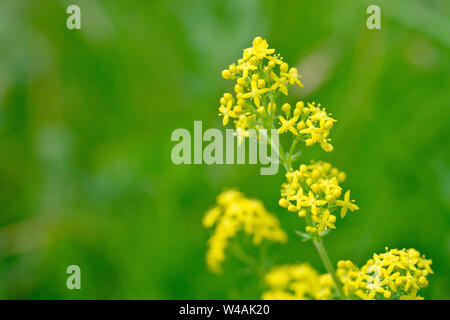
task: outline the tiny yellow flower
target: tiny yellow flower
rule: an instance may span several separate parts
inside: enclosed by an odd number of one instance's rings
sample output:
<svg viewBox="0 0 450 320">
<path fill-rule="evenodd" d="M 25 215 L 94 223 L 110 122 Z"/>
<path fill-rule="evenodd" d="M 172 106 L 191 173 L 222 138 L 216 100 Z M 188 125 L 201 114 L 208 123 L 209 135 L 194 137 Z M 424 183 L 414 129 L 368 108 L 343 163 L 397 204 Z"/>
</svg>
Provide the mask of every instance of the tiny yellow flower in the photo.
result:
<svg viewBox="0 0 450 320">
<path fill-rule="evenodd" d="M 265 281 L 269 288 L 265 293 L 264 291 L 262 298 L 265 300 L 308 300 L 312 299 L 321 300 L 328 300 L 333 298 L 333 292 L 334 286 L 332 278 L 329 274 L 320 274 L 307 263 L 301 264 L 275 266 L 265 275 Z"/>
<path fill-rule="evenodd" d="M 288 91 L 287 86 L 286 86 L 288 82 L 285 77 L 279 77 L 273 72 L 271 72 L 270 75 L 271 80 L 275 81 L 274 82 L 272 86 L 270 88 L 271 91 L 273 91 L 277 89 L 280 89 L 281 92 L 287 96 L 288 95 Z"/>
<path fill-rule="evenodd" d="M 345 195 L 344 198 L 344 200 L 337 200 L 335 204 L 342 207 L 341 212 L 341 217 L 344 218 L 348 210 L 354 211 L 355 210 L 359 210 L 359 207 L 353 203 L 354 201 L 355 200 L 350 200 L 350 190 L 348 190 Z"/>
<path fill-rule="evenodd" d="M 297 119 L 296 117 L 289 119 L 291 120 L 287 120 L 282 116 L 281 115 L 278 117 L 281 123 L 281 125 L 278 131 L 281 134 L 286 132 L 289 131 L 295 135 L 298 135 L 298 133 L 295 127 L 295 126 Z"/>
</svg>

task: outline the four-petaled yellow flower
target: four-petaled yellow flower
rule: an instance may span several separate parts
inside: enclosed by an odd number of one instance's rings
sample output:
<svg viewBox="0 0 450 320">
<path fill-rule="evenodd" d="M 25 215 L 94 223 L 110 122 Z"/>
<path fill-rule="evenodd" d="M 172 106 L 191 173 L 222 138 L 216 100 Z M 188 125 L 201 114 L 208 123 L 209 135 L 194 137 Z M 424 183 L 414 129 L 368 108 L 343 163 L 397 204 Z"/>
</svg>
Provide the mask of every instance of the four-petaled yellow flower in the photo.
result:
<svg viewBox="0 0 450 320">
<path fill-rule="evenodd" d="M 231 99 L 230 101 L 228 101 L 226 106 L 221 105 L 219 108 L 219 111 L 222 116 L 223 114 L 223 123 L 224 127 L 228 123 L 230 116 L 235 118 L 235 114 L 232 110 L 233 102 Z"/>
<path fill-rule="evenodd" d="M 305 197 L 301 204 L 303 206 L 310 207 L 313 215 L 317 215 L 317 208 L 318 206 L 322 206 L 328 202 L 325 200 L 318 200 L 311 190 L 310 192 L 309 190 L 308 197 Z"/>
<path fill-rule="evenodd" d="M 273 85 L 270 88 L 270 90 L 275 90 L 279 88 L 281 92 L 287 96 L 288 94 L 288 90 L 286 86 L 286 85 L 288 82 L 285 77 L 279 77 L 273 72 L 270 73 L 270 78 L 274 81 Z"/>
<path fill-rule="evenodd" d="M 342 206 L 341 213 L 341 217 L 344 218 L 348 210 L 354 211 L 355 210 L 359 210 L 359 207 L 353 203 L 354 201 L 355 200 L 350 200 L 350 190 L 349 190 L 345 193 L 344 200 L 336 200 L 336 205 L 341 206 Z"/>
<path fill-rule="evenodd" d="M 296 117 L 289 119 L 291 120 L 287 120 L 282 116 L 281 115 L 278 117 L 281 123 L 281 125 L 278 131 L 281 134 L 286 132 L 289 131 L 295 135 L 298 135 L 298 133 L 295 127 L 295 123 L 296 123 L 297 119 Z"/>
</svg>

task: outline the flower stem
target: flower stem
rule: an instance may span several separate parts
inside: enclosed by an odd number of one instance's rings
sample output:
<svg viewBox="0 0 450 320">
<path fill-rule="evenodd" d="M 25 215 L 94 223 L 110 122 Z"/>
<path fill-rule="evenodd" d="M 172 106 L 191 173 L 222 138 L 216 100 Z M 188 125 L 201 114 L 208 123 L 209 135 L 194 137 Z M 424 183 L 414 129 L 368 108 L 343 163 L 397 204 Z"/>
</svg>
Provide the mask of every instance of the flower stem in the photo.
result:
<svg viewBox="0 0 450 320">
<path fill-rule="evenodd" d="M 322 261 L 327 271 L 331 276 L 335 285 L 337 294 L 342 300 L 346 300 L 346 299 L 342 291 L 342 289 L 334 268 L 329 258 L 322 239 L 318 240 L 313 240 L 313 242 Z"/>
</svg>

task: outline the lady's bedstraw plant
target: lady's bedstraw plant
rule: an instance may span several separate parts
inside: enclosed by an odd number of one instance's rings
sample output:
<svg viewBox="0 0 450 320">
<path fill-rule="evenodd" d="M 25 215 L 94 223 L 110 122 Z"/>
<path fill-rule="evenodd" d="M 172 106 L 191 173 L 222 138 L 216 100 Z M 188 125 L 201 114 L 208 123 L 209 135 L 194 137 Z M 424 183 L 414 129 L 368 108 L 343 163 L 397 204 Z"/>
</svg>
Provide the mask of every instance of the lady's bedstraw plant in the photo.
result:
<svg viewBox="0 0 450 320">
<path fill-rule="evenodd" d="M 279 134 L 286 136 L 290 146 L 285 150 L 280 140 L 278 155 L 287 172 L 286 181 L 282 184 L 279 205 L 306 221 L 305 232 L 297 232 L 305 241 L 311 239 L 328 273 L 320 275 L 308 264 L 276 266 L 264 277 L 268 289 L 263 295 L 264 299 L 419 299 L 418 290 L 428 285 L 427 276 L 432 273 L 431 262 L 414 249 L 391 250 L 381 254 L 376 254 L 360 269 L 350 261 L 339 261 L 336 271 L 329 258 L 322 239 L 336 224 L 337 216 L 344 218 L 347 213 L 360 209 L 350 197 L 350 190 L 344 190 L 341 185 L 347 176 L 327 162 L 320 161 L 300 165 L 294 169 L 293 163 L 299 159 L 301 145 L 311 146 L 318 143 L 325 152 L 334 151 L 329 138 L 330 131 L 336 121 L 319 103 L 298 101 L 293 106 L 286 101 L 291 85 L 303 87 L 297 69 L 289 66 L 274 49 L 270 49 L 266 40 L 256 37 L 251 48 L 244 49 L 242 58 L 222 72 L 222 78 L 235 80 L 234 93 L 225 93 L 220 100 L 219 114 L 223 119 L 223 126 L 232 121 L 235 126 L 239 144 L 254 131 L 257 135 L 259 129 L 277 129 Z M 216 227 L 208 243 L 206 260 L 211 272 L 220 272 L 229 240 L 241 230 L 253 237 L 253 244 L 258 245 L 264 239 L 284 243 L 286 236 L 275 217 L 267 212 L 260 201 L 249 199 L 236 190 L 227 190 L 217 197 L 217 206 L 208 211 L 203 221 L 204 227 Z M 271 143 L 270 135 L 264 141 Z"/>
</svg>

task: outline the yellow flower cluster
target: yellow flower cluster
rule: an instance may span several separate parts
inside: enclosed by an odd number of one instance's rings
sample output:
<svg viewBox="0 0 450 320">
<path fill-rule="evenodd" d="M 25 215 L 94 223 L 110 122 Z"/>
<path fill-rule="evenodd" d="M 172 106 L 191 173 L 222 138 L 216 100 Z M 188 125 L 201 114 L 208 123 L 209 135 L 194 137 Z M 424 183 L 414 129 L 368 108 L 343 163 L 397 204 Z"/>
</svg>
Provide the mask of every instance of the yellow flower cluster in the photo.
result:
<svg viewBox="0 0 450 320">
<path fill-rule="evenodd" d="M 305 106 L 303 101 L 298 101 L 291 118 L 291 107 L 287 102 L 282 106 L 282 110 L 286 116 L 286 119 L 281 115 L 278 116 L 281 125 L 278 131 L 281 134 L 288 131 L 297 137 L 300 133 L 300 138 L 302 138 L 307 146 L 311 146 L 318 142 L 321 145 L 322 149 L 328 152 L 333 151 L 333 146 L 329 143 L 330 139 L 328 137 L 331 129 L 336 121 L 327 114 L 325 108 L 321 108 L 320 104 L 316 105 L 315 102 L 309 103 Z"/>
<path fill-rule="evenodd" d="M 299 101 L 291 114 L 291 106 L 287 103 L 282 105 L 281 112 L 277 112 L 276 102 L 280 96 L 287 96 L 289 87 L 293 85 L 303 86 L 299 79 L 298 70 L 294 67 L 290 67 L 273 49 L 269 49 L 267 41 L 257 36 L 253 41 L 253 46 L 244 50 L 242 58 L 230 65 L 228 69 L 222 71 L 223 78 L 235 80 L 234 93 L 225 93 L 220 100 L 219 115 L 223 116 L 223 125 L 227 125 L 231 117 L 236 127 L 240 142 L 249 135 L 248 129 L 279 129 L 279 133 L 290 132 L 299 138 L 303 139 L 308 146 L 319 143 L 325 151 L 332 151 L 333 147 L 329 144 L 328 134 L 335 120 L 328 116 L 324 109 L 314 103 L 308 103 L 306 107 L 303 101 Z M 278 121 L 281 126 L 277 127 Z"/>
<path fill-rule="evenodd" d="M 280 227 L 279 222 L 275 216 L 267 212 L 261 201 L 247 198 L 240 192 L 234 189 L 223 191 L 217 198 L 217 205 L 208 211 L 203 219 L 203 225 L 208 228 L 216 227 L 214 232 L 208 242 L 208 248 L 206 256 L 206 261 L 211 271 L 218 273 L 221 271 L 221 265 L 225 258 L 225 250 L 227 249 L 230 239 L 240 231 L 252 236 L 253 244 L 259 245 L 263 239 L 284 243 L 288 239 L 285 233 Z"/>
<path fill-rule="evenodd" d="M 286 175 L 287 182 L 282 184 L 281 193 L 281 198 L 278 204 L 292 212 L 297 212 L 299 217 L 305 217 L 307 222 L 306 233 L 321 236 L 324 231 L 335 228 L 336 217 L 333 213 L 340 208 L 340 214 L 343 219 L 348 210 L 352 211 L 360 209 L 350 199 L 350 191 L 346 192 L 344 198 L 340 200 L 342 193 L 342 187 L 338 184 L 345 180 L 346 175 L 326 162 L 319 161 L 309 165 L 301 164 L 298 170 L 290 170 Z"/>
<path fill-rule="evenodd" d="M 345 295 L 352 298 L 358 298 L 366 300 L 383 299 L 418 300 L 424 298 L 417 295 L 418 290 L 427 286 L 428 284 L 427 276 L 433 273 L 431 267 L 432 261 L 424 258 L 417 250 L 413 249 L 406 250 L 390 249 L 386 248 L 386 253 L 378 254 L 373 254 L 373 259 L 368 260 L 366 264 L 360 269 L 349 260 L 338 262 L 337 275 L 342 283 Z"/>
<path fill-rule="evenodd" d="M 263 300 L 308 300 L 312 299 L 319 300 L 327 300 L 332 299 L 333 295 L 332 291 L 334 287 L 333 280 L 329 274 L 323 274 L 321 275 L 307 263 L 303 264 L 276 266 L 265 276 L 265 282 L 269 285 L 269 290 L 263 293 Z"/>
</svg>

